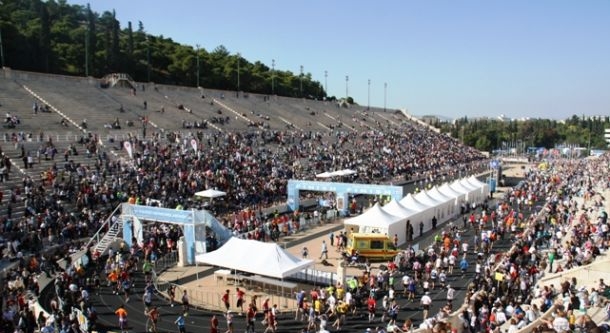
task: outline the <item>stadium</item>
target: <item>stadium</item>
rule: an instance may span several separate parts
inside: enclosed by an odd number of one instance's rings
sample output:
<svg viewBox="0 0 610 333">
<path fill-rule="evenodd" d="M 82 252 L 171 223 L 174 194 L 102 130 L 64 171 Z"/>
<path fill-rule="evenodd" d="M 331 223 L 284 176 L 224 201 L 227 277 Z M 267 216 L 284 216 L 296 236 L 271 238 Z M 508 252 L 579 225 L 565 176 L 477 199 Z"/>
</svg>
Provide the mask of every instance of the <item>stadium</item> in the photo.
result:
<svg viewBox="0 0 610 333">
<path fill-rule="evenodd" d="M 607 331 L 607 307 L 610 291 L 606 252 L 610 243 L 607 216 L 610 191 L 609 154 L 581 159 L 550 156 L 542 160 L 497 160 L 400 109 L 359 105 L 350 100 L 302 94 L 279 94 L 185 86 L 138 81 L 123 72 L 106 72 L 98 77 L 41 73 L 3 67 L 0 72 L 0 111 L 5 114 L 1 141 L 0 246 L 3 252 L 1 282 L 3 298 L 0 332 L 149 332 L 243 330 L 247 332 L 600 332 Z M 386 242 L 356 244 L 355 233 L 374 240 L 383 235 Z M 379 260 L 367 253 L 383 252 Z"/>
</svg>

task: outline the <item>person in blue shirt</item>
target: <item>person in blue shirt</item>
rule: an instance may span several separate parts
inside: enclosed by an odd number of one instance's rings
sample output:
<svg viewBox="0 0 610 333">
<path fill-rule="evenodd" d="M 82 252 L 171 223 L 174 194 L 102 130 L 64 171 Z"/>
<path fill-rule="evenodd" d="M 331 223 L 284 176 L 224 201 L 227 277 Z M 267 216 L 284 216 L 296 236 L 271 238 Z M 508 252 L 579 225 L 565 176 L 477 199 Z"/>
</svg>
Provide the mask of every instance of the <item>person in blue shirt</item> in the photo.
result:
<svg viewBox="0 0 610 333">
<path fill-rule="evenodd" d="M 185 318 L 185 313 L 187 312 L 183 312 L 175 321 L 175 324 L 177 324 L 180 333 L 186 333 L 185 326 L 186 321 Z"/>
<path fill-rule="evenodd" d="M 469 266 L 468 261 L 467 262 L 466 257 L 463 257 L 459 264 L 460 268 L 462 272 L 462 276 L 464 276 Z"/>
</svg>

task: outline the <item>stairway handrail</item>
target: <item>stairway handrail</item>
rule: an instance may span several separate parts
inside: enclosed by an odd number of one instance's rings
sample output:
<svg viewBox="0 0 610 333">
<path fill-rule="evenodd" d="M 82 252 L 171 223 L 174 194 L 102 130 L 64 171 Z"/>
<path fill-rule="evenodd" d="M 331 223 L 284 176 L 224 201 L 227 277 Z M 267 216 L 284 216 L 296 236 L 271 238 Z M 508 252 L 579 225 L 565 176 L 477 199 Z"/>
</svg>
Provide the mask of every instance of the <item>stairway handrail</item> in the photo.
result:
<svg viewBox="0 0 610 333">
<path fill-rule="evenodd" d="M 92 244 L 95 239 L 97 245 L 98 242 L 99 244 L 99 240 L 104 236 L 100 237 L 100 236 L 103 232 L 104 227 L 108 224 L 109 224 L 112 219 L 112 218 L 120 208 L 121 208 L 122 204 L 118 204 L 114 211 L 110 214 L 102 224 L 98 230 L 90 239 L 84 248 L 88 248 L 93 245 Z M 112 225 L 108 227 L 108 231 L 110 231 L 114 225 L 114 224 L 119 223 L 119 222 L 118 218 L 117 221 Z"/>
</svg>

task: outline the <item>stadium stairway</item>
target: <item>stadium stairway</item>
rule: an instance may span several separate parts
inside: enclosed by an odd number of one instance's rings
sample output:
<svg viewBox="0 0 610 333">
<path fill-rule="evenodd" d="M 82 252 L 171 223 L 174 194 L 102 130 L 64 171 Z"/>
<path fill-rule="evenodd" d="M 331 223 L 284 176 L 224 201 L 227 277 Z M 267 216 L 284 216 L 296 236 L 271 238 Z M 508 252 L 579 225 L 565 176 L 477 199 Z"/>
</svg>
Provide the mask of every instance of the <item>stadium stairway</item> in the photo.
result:
<svg viewBox="0 0 610 333">
<path fill-rule="evenodd" d="M 40 109 L 37 113 L 34 113 L 33 105 L 37 100 L 18 84 L 14 81 L 10 79 L 6 79 L 0 76 L 0 112 L 18 117 L 21 122 L 13 128 L 9 128 L 3 120 L 4 136 L 21 131 L 33 136 L 39 135 L 42 131 L 44 133 L 57 130 L 65 131 L 67 129 L 60 124 L 61 120 L 61 116 L 53 112 L 42 112 L 42 103 L 37 102 Z"/>
<path fill-rule="evenodd" d="M 17 82 L 23 86 L 33 96 L 50 106 L 52 110 L 66 119 L 79 130 L 97 133 L 102 135 L 112 131 L 108 126 L 113 124 L 117 119 L 122 126 L 129 122 L 134 125 L 140 123 L 140 118 L 138 114 L 120 112 L 120 104 L 102 93 L 96 85 L 97 81 L 92 82 L 86 79 L 56 76 L 17 76 Z M 85 129 L 83 123 L 85 119 L 87 124 Z"/>
<path fill-rule="evenodd" d="M 23 182 L 28 176 L 37 183 L 41 180 L 44 173 L 51 169 L 55 165 L 58 171 L 58 177 L 67 177 L 64 158 L 64 152 L 73 146 L 77 154 L 69 154 L 69 161 L 73 161 L 77 165 L 87 166 L 91 170 L 95 170 L 96 157 L 93 154 L 87 155 L 85 146 L 75 141 L 73 137 L 66 135 L 61 136 L 59 135 L 53 139 L 53 143 L 57 150 L 57 154 L 53 160 L 50 156 L 46 159 L 42 153 L 39 159 L 37 155 L 38 148 L 47 144 L 36 139 L 22 142 L 16 145 L 10 141 L 0 140 L 0 146 L 5 154 L 10 158 L 12 166 L 9 180 L 4 182 L 0 183 L 0 189 L 4 194 L 0 212 L 6 213 L 7 205 L 14 190 L 22 194 L 12 205 L 12 220 L 18 220 L 26 215 L 26 210 L 23 192 Z M 22 145 L 26 154 L 30 153 L 33 158 L 34 162 L 31 168 L 25 168 L 21 155 L 21 147 Z M 72 211 L 76 210 L 76 197 L 64 202 L 64 208 L 68 211 Z M 51 182 L 45 182 L 45 189 L 51 190 Z M 31 208 L 29 213 L 39 213 L 33 211 Z"/>
</svg>

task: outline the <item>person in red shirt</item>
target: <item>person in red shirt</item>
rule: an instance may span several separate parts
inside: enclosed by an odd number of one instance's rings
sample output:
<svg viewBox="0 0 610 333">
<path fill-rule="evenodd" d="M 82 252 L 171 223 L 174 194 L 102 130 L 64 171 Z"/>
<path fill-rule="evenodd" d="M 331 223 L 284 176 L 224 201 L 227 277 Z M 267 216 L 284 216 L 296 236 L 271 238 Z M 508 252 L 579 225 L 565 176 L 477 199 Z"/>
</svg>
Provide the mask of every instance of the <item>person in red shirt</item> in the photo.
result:
<svg viewBox="0 0 610 333">
<path fill-rule="evenodd" d="M 227 311 L 230 309 L 230 305 L 229 296 L 230 291 L 228 288 L 223 295 L 221 300 L 225 306 Z"/>
<path fill-rule="evenodd" d="M 150 325 L 151 326 L 147 325 L 147 330 L 150 326 L 150 331 L 157 333 L 157 325 L 160 314 L 158 309 L 155 305 L 153 308 L 146 312 L 149 320 Z"/>
<path fill-rule="evenodd" d="M 246 315 L 247 323 L 246 332 L 254 333 L 254 325 L 255 311 L 251 303 L 248 307 L 248 309 Z"/>
<path fill-rule="evenodd" d="M 243 308 L 245 293 L 244 291 L 239 289 L 240 288 L 236 288 L 237 304 L 237 306 L 236 307 L 240 309 L 240 314 L 241 316 L 244 311 Z"/>
<path fill-rule="evenodd" d="M 369 297 L 367 301 L 367 308 L 369 315 L 369 323 L 373 322 L 375 315 L 376 305 L 376 301 L 373 297 Z"/>
<path fill-rule="evenodd" d="M 217 315 L 213 315 L 210 321 L 210 333 L 218 333 L 219 322 L 216 316 Z"/>
</svg>

